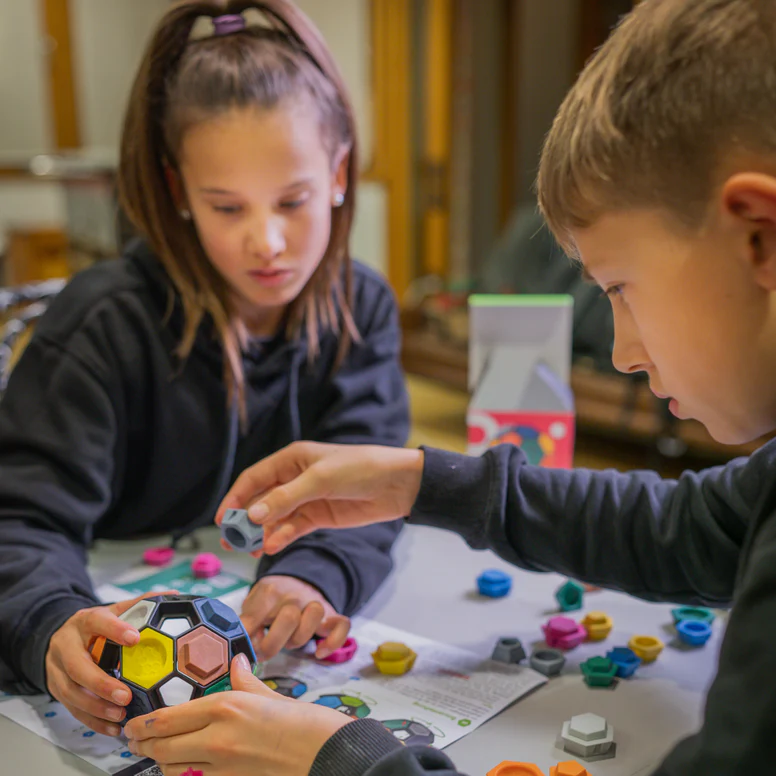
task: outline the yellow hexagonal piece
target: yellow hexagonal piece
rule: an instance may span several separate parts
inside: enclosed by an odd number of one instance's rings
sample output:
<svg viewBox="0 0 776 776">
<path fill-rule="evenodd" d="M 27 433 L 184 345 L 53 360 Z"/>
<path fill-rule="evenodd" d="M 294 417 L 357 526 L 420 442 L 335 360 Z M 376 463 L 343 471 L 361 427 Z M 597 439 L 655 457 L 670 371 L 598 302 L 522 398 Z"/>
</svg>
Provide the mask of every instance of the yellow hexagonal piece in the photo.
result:
<svg viewBox="0 0 776 776">
<path fill-rule="evenodd" d="M 590 641 L 600 641 L 605 639 L 609 634 L 614 626 L 611 618 L 603 612 L 595 611 L 587 614 L 581 623 L 586 630 Z"/>
<path fill-rule="evenodd" d="M 376 651 L 372 653 L 374 664 L 380 673 L 394 675 L 402 675 L 409 671 L 413 666 L 417 656 L 415 652 L 405 644 L 396 642 L 385 642 L 378 647 Z"/>
<path fill-rule="evenodd" d="M 139 643 L 131 647 L 122 647 L 121 670 L 123 677 L 148 690 L 168 675 L 173 671 L 173 642 L 171 638 L 151 628 L 144 628 L 140 633 Z"/>
<path fill-rule="evenodd" d="M 654 662 L 665 646 L 662 641 L 652 636 L 636 635 L 631 638 L 628 644 L 629 648 L 640 658 L 644 664 Z"/>
</svg>

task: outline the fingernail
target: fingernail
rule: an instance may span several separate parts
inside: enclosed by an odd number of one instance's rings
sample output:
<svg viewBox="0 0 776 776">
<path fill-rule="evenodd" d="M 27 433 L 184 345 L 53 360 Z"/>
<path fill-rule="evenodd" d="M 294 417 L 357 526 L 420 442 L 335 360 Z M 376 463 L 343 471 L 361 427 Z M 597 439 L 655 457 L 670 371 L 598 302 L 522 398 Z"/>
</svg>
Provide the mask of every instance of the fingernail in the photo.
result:
<svg viewBox="0 0 776 776">
<path fill-rule="evenodd" d="M 106 718 L 119 722 L 122 718 L 123 714 L 123 710 L 112 707 L 106 710 Z"/>
<path fill-rule="evenodd" d="M 140 637 L 139 632 L 135 630 L 126 630 L 123 635 L 124 642 L 129 646 L 135 645 L 139 641 Z"/>
<path fill-rule="evenodd" d="M 328 657 L 332 654 L 332 650 L 327 648 L 323 647 L 318 649 L 317 649 L 315 654 L 317 659 L 322 660 Z"/>
<path fill-rule="evenodd" d="M 117 737 L 120 735 L 121 731 L 120 727 L 116 726 L 108 726 L 107 735 L 113 737 Z"/>
<path fill-rule="evenodd" d="M 249 517 L 253 520 L 257 521 L 262 519 L 266 517 L 269 513 L 269 508 L 266 503 L 260 502 L 250 507 L 248 510 Z"/>
<path fill-rule="evenodd" d="M 236 656 L 236 660 L 239 670 L 250 672 L 251 670 L 250 663 L 247 657 L 244 653 L 240 653 Z"/>
<path fill-rule="evenodd" d="M 115 690 L 111 696 L 116 703 L 123 705 L 130 702 L 131 696 L 129 692 L 125 690 Z"/>
</svg>

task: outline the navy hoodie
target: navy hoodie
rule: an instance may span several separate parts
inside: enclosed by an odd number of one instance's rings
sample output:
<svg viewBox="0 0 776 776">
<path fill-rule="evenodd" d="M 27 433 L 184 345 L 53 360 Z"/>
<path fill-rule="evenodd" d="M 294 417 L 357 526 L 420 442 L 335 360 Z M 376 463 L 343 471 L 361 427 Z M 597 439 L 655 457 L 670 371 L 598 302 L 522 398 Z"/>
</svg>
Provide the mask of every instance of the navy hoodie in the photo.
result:
<svg viewBox="0 0 776 776">
<path fill-rule="evenodd" d="M 45 656 L 51 636 L 74 612 L 97 603 L 86 569 L 86 549 L 98 538 L 119 539 L 166 532 L 179 536 L 212 522 L 220 500 L 241 470 L 295 440 L 403 445 L 408 435 L 408 400 L 399 361 L 400 335 L 394 298 L 383 278 L 360 264 L 354 266 L 354 318 L 361 337 L 335 371 L 338 338 L 330 332 L 322 336 L 320 357 L 309 362 L 305 337 L 290 341 L 284 335 L 251 344 L 244 356 L 248 426 L 241 432 L 236 408 L 229 409 L 224 385 L 222 352 L 209 318 L 202 323 L 190 356 L 183 364 L 174 354 L 182 332 L 182 311 L 161 264 L 141 241 L 135 241 L 121 259 L 101 263 L 76 276 L 51 305 L 14 370 L 0 405 L 0 688 L 14 693 L 45 691 Z M 317 586 L 338 611 L 350 615 L 363 605 L 391 570 L 390 549 L 400 529 L 398 522 L 338 532 L 319 531 L 259 565 L 258 578 L 270 573 L 293 576 Z"/>
</svg>

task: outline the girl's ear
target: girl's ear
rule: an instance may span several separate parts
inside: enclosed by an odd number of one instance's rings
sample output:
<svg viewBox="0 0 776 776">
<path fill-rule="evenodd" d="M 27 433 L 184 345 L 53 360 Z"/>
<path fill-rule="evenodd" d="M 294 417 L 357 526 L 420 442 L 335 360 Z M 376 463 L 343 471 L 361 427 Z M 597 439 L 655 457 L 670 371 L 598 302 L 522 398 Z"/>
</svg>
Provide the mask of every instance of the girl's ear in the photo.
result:
<svg viewBox="0 0 776 776">
<path fill-rule="evenodd" d="M 166 159 L 163 164 L 165 177 L 170 194 L 177 209 L 182 210 L 188 207 L 184 193 L 182 182 L 178 173 L 172 167 Z"/>
<path fill-rule="evenodd" d="M 350 146 L 343 144 L 337 150 L 333 158 L 332 171 L 332 191 L 335 196 L 341 195 L 343 199 L 347 191 L 348 185 L 348 174 L 350 163 Z"/>
</svg>

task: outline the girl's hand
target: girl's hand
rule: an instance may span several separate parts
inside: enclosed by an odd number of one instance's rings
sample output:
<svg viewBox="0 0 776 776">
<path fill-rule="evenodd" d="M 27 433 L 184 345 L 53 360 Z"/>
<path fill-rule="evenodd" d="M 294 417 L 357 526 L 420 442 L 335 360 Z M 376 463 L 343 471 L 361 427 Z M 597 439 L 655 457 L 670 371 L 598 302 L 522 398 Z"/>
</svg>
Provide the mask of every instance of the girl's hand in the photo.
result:
<svg viewBox="0 0 776 776">
<path fill-rule="evenodd" d="M 232 691 L 215 694 L 173 707 L 166 708 L 128 722 L 125 729 L 130 749 L 135 755 L 149 757 L 157 762 L 165 776 L 172 776 L 199 771 L 208 776 L 307 776 L 320 749 L 333 734 L 351 720 L 341 713 L 328 708 L 283 697 L 270 690 L 252 674 L 246 657 L 238 656 L 231 664 Z"/>
<path fill-rule="evenodd" d="M 343 615 L 338 614 L 319 590 L 306 582 L 290 576 L 271 575 L 261 579 L 253 587 L 243 603 L 241 619 L 252 641 L 259 660 L 267 660 L 273 657 L 284 647 L 292 649 L 301 648 L 316 635 L 324 637 L 317 646 L 316 657 L 324 658 L 343 645 L 347 638 L 350 627 L 350 620 Z M 265 635 L 266 625 L 269 629 Z"/>
<path fill-rule="evenodd" d="M 118 618 L 136 603 L 146 597 L 177 592 L 167 590 L 166 593 L 149 593 L 130 600 L 109 605 L 80 610 L 70 617 L 51 637 L 45 659 L 48 692 L 64 705 L 76 719 L 96 732 L 117 737 L 121 732 L 118 724 L 125 716 L 124 707 L 131 701 L 131 693 L 123 683 L 107 674 L 94 663 L 88 649 L 96 638 L 102 636 L 123 646 L 132 646 L 139 641 L 139 631 Z"/>
<path fill-rule="evenodd" d="M 297 442 L 245 470 L 236 481 L 220 506 L 216 519 L 219 526 L 226 508 L 247 509 L 251 520 L 265 527 L 264 552 L 277 553 L 293 541 L 319 528 L 349 528 L 396 519 L 408 515 L 420 489 L 424 458 L 423 451 L 374 446 L 333 445 L 305 442 Z"/>
</svg>

